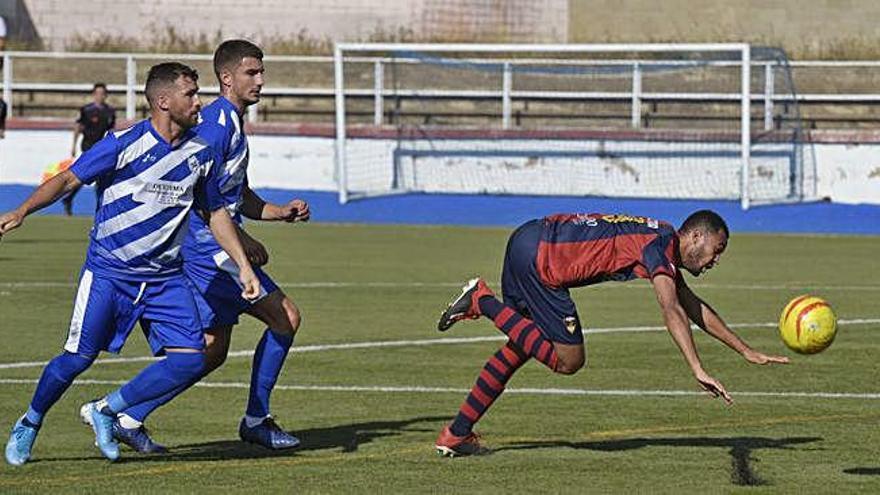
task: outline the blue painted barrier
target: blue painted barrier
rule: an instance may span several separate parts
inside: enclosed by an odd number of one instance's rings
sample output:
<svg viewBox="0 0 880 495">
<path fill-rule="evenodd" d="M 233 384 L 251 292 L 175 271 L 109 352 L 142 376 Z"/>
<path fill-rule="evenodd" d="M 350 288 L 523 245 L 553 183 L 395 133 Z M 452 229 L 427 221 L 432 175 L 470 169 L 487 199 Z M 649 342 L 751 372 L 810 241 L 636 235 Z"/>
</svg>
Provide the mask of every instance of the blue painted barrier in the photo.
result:
<svg viewBox="0 0 880 495">
<path fill-rule="evenodd" d="M 420 194 L 399 195 L 359 200 L 340 206 L 336 193 L 271 189 L 259 189 L 257 193 L 270 202 L 282 203 L 294 198 L 304 199 L 311 204 L 314 222 L 491 226 L 515 226 L 529 219 L 560 212 L 601 212 L 643 215 L 666 220 L 677 225 L 690 213 L 699 209 L 713 209 L 724 217 L 733 231 L 739 232 L 857 234 L 880 235 L 880 205 L 848 205 L 823 202 L 798 204 L 761 206 L 743 212 L 737 201 L 716 201 L 557 197 L 497 195 Z M 15 207 L 33 191 L 33 186 L 0 185 L 0 210 L 5 211 Z M 74 214 L 89 215 L 94 210 L 95 196 L 92 188 L 86 187 L 77 195 Z M 43 211 L 49 214 L 62 214 L 60 202 Z"/>
</svg>

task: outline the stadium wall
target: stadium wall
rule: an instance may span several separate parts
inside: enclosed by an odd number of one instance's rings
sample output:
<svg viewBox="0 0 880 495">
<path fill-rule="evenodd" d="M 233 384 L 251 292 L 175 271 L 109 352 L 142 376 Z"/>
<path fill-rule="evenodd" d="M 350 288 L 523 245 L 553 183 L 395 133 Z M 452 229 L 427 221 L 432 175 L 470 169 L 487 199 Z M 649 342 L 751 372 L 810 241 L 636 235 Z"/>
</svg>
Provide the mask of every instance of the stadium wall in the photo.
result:
<svg viewBox="0 0 880 495">
<path fill-rule="evenodd" d="M 75 35 L 84 38 L 125 37 L 148 45 L 159 34 L 168 34 L 169 28 L 182 38 L 243 36 L 265 42 L 272 38 L 295 39 L 304 29 L 312 39 L 359 40 L 384 32 L 383 39 L 400 35 L 401 29 L 422 40 L 578 43 L 645 42 L 717 42 L 736 41 L 782 46 L 792 57 L 859 57 L 864 52 L 874 53 L 877 36 L 876 20 L 880 14 L 880 3 L 872 0 L 705 0 L 664 0 L 660 9 L 656 0 L 305 0 L 294 2 L 279 0 L 190 0 L 186 2 L 118 0 L 93 0 L 89 2 L 71 2 L 64 0 L 12 0 L 0 3 L 0 16 L 28 22 L 47 48 L 64 49 Z M 13 23 L 14 39 L 26 39 Z M 239 23 L 242 10 L 247 12 L 248 24 Z M 16 8 L 28 15 L 13 15 Z M 831 30 L 829 26 L 846 26 Z"/>
<path fill-rule="evenodd" d="M 422 39 L 475 39 L 532 42 L 566 42 L 568 37 L 568 0 L 384 0 L 312 0 L 292 2 L 281 0 L 190 0 L 186 2 L 119 0 L 93 0 L 89 2 L 72 2 L 57 0 L 24 0 L 44 45 L 58 49 L 64 48 L 74 36 L 89 37 L 109 36 L 131 38 L 147 44 L 170 29 L 186 39 L 200 36 L 245 37 L 263 42 L 273 39 L 295 39 L 301 31 L 317 40 L 326 38 L 356 40 L 380 33 L 390 36 L 399 35 L 401 29 L 408 30 Z"/>
<path fill-rule="evenodd" d="M 793 206 L 774 206 L 758 207 L 746 212 L 739 211 L 738 201 L 625 200 L 570 197 L 498 196 L 451 194 L 421 194 L 357 201 L 344 205 L 337 205 L 333 158 L 333 141 L 328 128 L 302 128 L 296 133 L 274 127 L 250 135 L 252 150 L 250 176 L 252 186 L 276 201 L 283 201 L 295 192 L 320 205 L 318 218 L 325 221 L 353 222 L 512 225 L 523 219 L 553 211 L 583 210 L 586 202 L 591 209 L 650 213 L 671 220 L 684 216 L 687 209 L 711 207 L 726 213 L 738 230 L 800 232 L 846 232 L 880 234 L 880 133 L 860 132 L 815 134 L 818 192 L 833 202 Z M 70 130 L 23 128 L 22 121 L 12 121 L 5 140 L 0 140 L 0 211 L 14 207 L 34 188 L 47 166 L 64 159 L 70 140 Z M 94 204 L 93 195 L 81 194 L 77 213 L 89 214 Z M 369 145 L 385 150 L 392 145 L 387 140 L 375 139 Z M 494 165 L 488 157 L 482 166 L 504 168 L 510 165 L 501 158 Z M 47 212 L 56 213 L 61 210 L 57 207 Z"/>
</svg>

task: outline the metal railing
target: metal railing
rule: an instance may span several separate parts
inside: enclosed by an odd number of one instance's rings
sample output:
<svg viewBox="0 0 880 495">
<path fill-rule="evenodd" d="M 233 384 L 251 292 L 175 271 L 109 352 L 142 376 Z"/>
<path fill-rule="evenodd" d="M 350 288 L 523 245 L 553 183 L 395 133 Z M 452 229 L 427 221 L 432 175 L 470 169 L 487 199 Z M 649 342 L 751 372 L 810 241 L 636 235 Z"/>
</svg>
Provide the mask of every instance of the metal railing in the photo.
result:
<svg viewBox="0 0 880 495">
<path fill-rule="evenodd" d="M 416 64 L 425 62 L 415 59 L 408 59 L 366 56 L 346 58 L 345 63 L 372 65 L 372 88 L 344 88 L 346 97 L 372 101 L 372 122 L 379 126 L 386 115 L 385 105 L 388 98 L 410 98 L 446 100 L 488 100 L 501 102 L 500 122 L 502 129 L 512 128 L 514 121 L 513 101 L 598 101 L 629 104 L 630 126 L 637 129 L 643 125 L 643 105 L 659 102 L 701 102 L 738 104 L 742 95 L 738 92 L 702 92 L 680 93 L 643 91 L 644 69 L 657 61 L 647 60 L 528 59 L 468 59 L 468 62 L 502 64 L 500 86 L 496 89 L 463 90 L 449 89 L 416 89 L 394 90 L 386 87 L 386 68 L 391 64 Z M 125 83 L 108 83 L 108 91 L 125 94 L 125 118 L 134 120 L 137 110 L 137 98 L 143 91 L 143 84 L 137 81 L 138 70 L 146 61 L 173 60 L 210 62 L 211 55 L 183 54 L 133 54 L 61 52 L 3 52 L 2 93 L 11 114 L 15 109 L 13 92 L 86 93 L 92 90 L 92 81 L 50 82 L 15 80 L 16 61 L 22 59 L 48 59 L 61 61 L 79 59 L 107 60 L 124 66 Z M 614 65 L 629 68 L 629 91 L 540 91 L 516 89 L 515 69 L 518 64 L 539 65 Z M 805 103 L 880 105 L 880 93 L 815 92 L 792 95 L 774 93 L 774 74 L 777 67 L 772 61 L 751 63 L 753 72 L 763 72 L 763 92 L 750 92 L 751 103 L 763 105 L 763 126 L 767 131 L 774 127 L 774 106 L 796 100 Z M 325 86 L 270 86 L 264 88 L 263 95 L 270 97 L 316 98 L 330 99 L 335 95 L 332 80 Z M 809 68 L 836 71 L 871 68 L 880 70 L 880 61 L 793 61 L 788 64 L 793 68 Z M 322 65 L 328 71 L 332 70 L 333 56 L 268 56 L 263 60 L 270 62 Z M 220 90 L 215 84 L 202 87 L 204 93 L 215 94 Z M 258 116 L 256 105 L 249 108 L 248 120 L 255 121 Z M 741 62 L 714 62 L 715 65 L 737 65 Z"/>
</svg>

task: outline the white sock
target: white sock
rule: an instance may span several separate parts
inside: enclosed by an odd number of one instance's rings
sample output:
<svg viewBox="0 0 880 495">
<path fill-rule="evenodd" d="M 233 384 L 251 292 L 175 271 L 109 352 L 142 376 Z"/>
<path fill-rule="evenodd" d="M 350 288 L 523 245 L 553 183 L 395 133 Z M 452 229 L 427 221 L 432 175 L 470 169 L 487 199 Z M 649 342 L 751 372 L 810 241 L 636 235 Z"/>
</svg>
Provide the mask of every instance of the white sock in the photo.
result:
<svg viewBox="0 0 880 495">
<path fill-rule="evenodd" d="M 121 427 L 128 429 L 135 429 L 140 428 L 143 424 L 142 422 L 135 419 L 126 414 L 121 414 L 117 416 Z"/>
<path fill-rule="evenodd" d="M 262 423 L 266 419 L 270 417 L 269 415 L 262 417 L 257 417 L 246 415 L 244 417 L 245 423 L 248 428 L 252 428 Z"/>
</svg>

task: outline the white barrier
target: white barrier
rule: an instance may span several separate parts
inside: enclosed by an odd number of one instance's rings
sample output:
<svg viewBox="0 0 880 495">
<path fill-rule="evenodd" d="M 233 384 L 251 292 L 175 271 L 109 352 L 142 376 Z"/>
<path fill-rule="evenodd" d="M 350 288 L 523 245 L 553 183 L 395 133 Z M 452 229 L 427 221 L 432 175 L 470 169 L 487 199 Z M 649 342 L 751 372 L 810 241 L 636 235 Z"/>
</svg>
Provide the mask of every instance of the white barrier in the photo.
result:
<svg viewBox="0 0 880 495">
<path fill-rule="evenodd" d="M 334 178 L 334 140 L 329 137 L 250 135 L 252 153 L 249 176 L 253 187 L 299 190 L 336 191 L 337 187 Z M 817 167 L 817 195 L 841 203 L 861 203 L 880 204 L 880 143 L 849 144 L 815 144 Z M 18 130 L 7 130 L 6 139 L 0 141 L 0 185 L 19 184 L 37 185 L 46 167 L 65 158 L 70 146 L 71 135 L 70 131 Z M 494 164 L 487 158 L 486 167 L 507 167 L 509 158 L 497 158 L 498 163 Z M 388 147 L 382 140 L 374 140 L 377 147 Z"/>
</svg>

